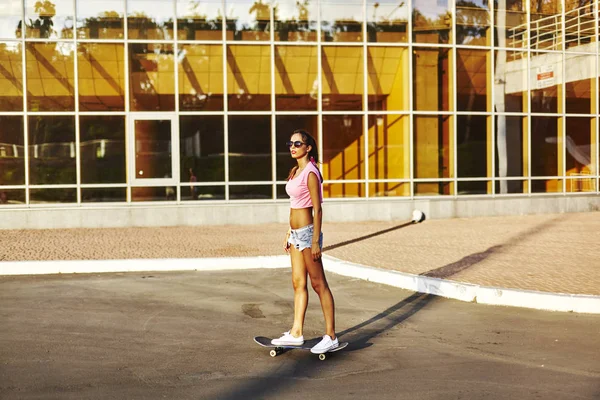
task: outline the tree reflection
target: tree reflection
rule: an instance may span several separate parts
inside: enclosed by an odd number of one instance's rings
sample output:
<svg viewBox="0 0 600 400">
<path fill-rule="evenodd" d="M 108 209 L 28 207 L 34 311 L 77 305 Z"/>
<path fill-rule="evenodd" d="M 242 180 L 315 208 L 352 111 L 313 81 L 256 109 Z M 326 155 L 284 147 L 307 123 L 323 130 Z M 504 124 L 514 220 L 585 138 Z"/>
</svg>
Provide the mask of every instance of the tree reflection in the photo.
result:
<svg viewBox="0 0 600 400">
<path fill-rule="evenodd" d="M 55 31 L 53 30 L 54 23 L 52 20 L 55 15 L 56 17 L 56 5 L 50 1 L 45 0 L 43 1 L 37 1 L 34 6 L 34 11 L 38 14 L 38 18 L 34 21 L 29 18 L 28 28 L 39 31 L 39 38 L 50 38 Z"/>
</svg>

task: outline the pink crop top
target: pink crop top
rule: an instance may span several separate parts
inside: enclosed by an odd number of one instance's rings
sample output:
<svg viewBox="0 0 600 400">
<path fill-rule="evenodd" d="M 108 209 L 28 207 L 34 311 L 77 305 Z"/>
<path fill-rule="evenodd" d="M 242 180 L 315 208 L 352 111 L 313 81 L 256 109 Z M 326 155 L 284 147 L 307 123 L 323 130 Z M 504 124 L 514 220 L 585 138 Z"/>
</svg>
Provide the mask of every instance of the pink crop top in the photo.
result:
<svg viewBox="0 0 600 400">
<path fill-rule="evenodd" d="M 291 208 L 297 209 L 304 208 L 308 208 L 313 206 L 307 184 L 309 173 L 313 171 L 319 180 L 319 194 L 320 202 L 323 203 L 322 189 L 322 185 L 320 181 L 320 174 L 316 166 L 311 162 L 309 162 L 302 172 L 300 172 L 299 176 L 289 180 L 286 185 L 286 193 L 290 196 Z"/>
</svg>

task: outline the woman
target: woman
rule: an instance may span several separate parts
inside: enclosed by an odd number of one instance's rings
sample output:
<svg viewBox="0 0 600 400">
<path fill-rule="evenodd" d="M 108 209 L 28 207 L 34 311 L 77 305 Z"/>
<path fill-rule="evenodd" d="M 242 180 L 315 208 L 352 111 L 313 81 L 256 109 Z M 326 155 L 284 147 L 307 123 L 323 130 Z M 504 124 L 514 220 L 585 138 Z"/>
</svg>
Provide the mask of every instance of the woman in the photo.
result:
<svg viewBox="0 0 600 400">
<path fill-rule="evenodd" d="M 281 337 L 271 341 L 275 345 L 300 345 L 304 344 L 303 331 L 304 319 L 308 303 L 307 276 L 310 276 L 312 287 L 319 296 L 326 324 L 326 333 L 321 341 L 312 348 L 311 352 L 318 354 L 326 352 L 339 346 L 335 333 L 334 310 L 334 300 L 325 277 L 321 256 L 321 252 L 323 236 L 321 231 L 322 225 L 322 177 L 316 165 L 318 158 L 318 151 L 315 140 L 310 134 L 302 130 L 295 130 L 287 144 L 290 150 L 291 157 L 297 161 L 297 166 L 293 167 L 289 174 L 286 189 L 291 201 L 290 218 L 290 228 L 287 233 L 284 244 L 284 250 L 290 254 L 292 267 L 292 280 L 294 291 L 294 320 L 292 328 Z"/>
</svg>

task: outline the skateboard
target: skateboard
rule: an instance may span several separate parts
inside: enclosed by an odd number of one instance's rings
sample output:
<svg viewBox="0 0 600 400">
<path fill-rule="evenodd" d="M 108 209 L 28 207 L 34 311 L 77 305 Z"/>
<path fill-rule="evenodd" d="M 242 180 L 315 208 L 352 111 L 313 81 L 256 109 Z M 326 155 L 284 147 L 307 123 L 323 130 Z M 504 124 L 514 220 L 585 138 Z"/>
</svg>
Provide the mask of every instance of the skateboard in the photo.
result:
<svg viewBox="0 0 600 400">
<path fill-rule="evenodd" d="M 271 344 L 272 339 L 266 337 L 258 336 L 254 337 L 254 341 L 258 344 L 263 347 L 272 348 L 269 353 L 271 357 L 275 357 L 280 354 L 288 350 L 295 349 L 305 350 L 309 350 L 317 344 L 322 338 L 317 338 L 306 341 L 301 345 L 292 346 L 290 345 L 275 345 Z M 327 358 L 327 354 L 335 352 L 343 349 L 350 343 L 346 342 L 340 342 L 336 348 L 324 353 L 318 355 L 319 360 L 323 361 Z"/>
</svg>

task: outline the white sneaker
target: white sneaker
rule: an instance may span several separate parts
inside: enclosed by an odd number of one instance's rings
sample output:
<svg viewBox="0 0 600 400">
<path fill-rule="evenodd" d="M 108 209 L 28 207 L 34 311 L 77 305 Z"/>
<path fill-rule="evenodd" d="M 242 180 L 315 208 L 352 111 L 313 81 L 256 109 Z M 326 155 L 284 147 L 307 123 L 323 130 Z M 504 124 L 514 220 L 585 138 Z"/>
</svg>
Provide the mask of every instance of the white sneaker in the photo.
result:
<svg viewBox="0 0 600 400">
<path fill-rule="evenodd" d="M 316 345 L 311 349 L 311 353 L 318 354 L 326 353 L 327 352 L 339 346 L 338 338 L 336 337 L 333 341 L 329 335 L 324 335 L 322 340 Z"/>
<path fill-rule="evenodd" d="M 304 344 L 304 340 L 303 336 L 296 337 L 292 336 L 290 332 L 288 331 L 289 332 L 284 332 L 282 336 L 278 339 L 274 339 L 270 342 L 274 345 L 297 346 Z"/>
</svg>

